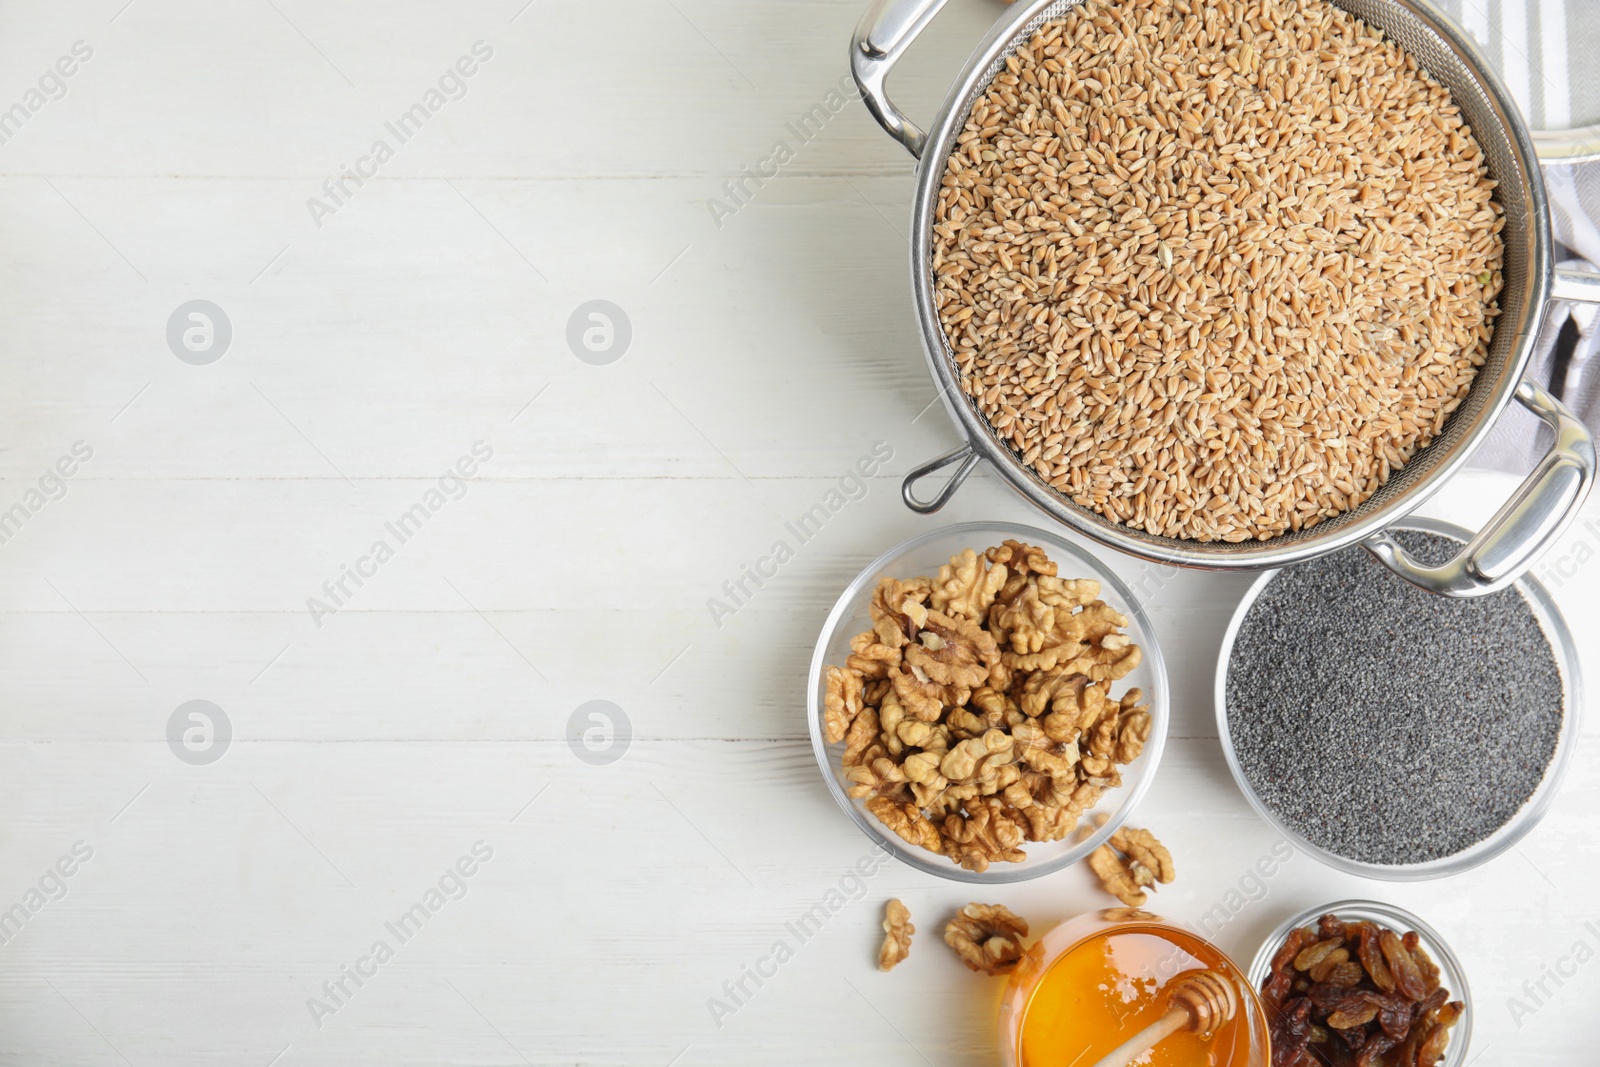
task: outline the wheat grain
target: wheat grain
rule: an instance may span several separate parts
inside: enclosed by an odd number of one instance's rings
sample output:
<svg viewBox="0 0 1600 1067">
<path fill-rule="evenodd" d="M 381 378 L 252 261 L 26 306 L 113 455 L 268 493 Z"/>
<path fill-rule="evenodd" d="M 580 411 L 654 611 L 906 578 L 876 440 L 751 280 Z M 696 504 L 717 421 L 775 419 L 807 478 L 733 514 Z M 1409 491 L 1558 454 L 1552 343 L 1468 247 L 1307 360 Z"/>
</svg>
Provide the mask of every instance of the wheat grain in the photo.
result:
<svg viewBox="0 0 1600 1067">
<path fill-rule="evenodd" d="M 944 170 L 933 228 L 932 272 L 941 322 L 968 398 L 1023 460 L 1060 493 L 1108 518 L 1154 534 L 1206 541 L 1264 540 L 1357 507 L 1439 432 L 1484 361 L 1498 309 L 1503 219 L 1478 145 L 1446 90 L 1381 33 L 1323 0 L 1088 0 L 1023 43 L 976 102 Z"/>
</svg>

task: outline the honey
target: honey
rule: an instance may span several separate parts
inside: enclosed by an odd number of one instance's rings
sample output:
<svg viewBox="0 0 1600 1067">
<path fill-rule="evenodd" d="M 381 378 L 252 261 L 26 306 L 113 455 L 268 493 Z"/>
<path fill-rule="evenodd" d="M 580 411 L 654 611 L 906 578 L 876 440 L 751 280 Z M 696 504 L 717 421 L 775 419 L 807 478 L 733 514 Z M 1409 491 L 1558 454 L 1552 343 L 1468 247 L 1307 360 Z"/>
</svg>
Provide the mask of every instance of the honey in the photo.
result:
<svg viewBox="0 0 1600 1067">
<path fill-rule="evenodd" d="M 1061 955 L 1038 977 L 1022 1011 L 1018 1057 L 1021 1067 L 1089 1067 L 1134 1034 L 1161 1018 L 1171 1007 L 1166 989 L 1176 978 L 1192 970 L 1214 970 L 1244 989 L 1246 982 L 1225 955 L 1205 941 L 1172 926 L 1153 923 L 1122 923 L 1093 934 Z M 1136 1063 L 1141 1067 L 1245 1067 L 1260 1062 L 1260 1049 L 1253 1056 L 1251 1026 L 1243 1010 L 1208 1038 L 1184 1031 L 1170 1035 Z"/>
</svg>

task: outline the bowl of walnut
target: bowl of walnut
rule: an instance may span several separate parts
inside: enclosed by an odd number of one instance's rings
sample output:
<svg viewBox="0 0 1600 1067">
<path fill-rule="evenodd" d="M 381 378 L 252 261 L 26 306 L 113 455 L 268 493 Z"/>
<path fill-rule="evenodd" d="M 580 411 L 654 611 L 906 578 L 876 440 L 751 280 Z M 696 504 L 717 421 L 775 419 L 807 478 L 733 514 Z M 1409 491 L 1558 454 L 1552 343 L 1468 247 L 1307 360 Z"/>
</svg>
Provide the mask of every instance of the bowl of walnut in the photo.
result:
<svg viewBox="0 0 1600 1067">
<path fill-rule="evenodd" d="M 836 801 L 864 833 L 905 863 L 934 875 L 974 883 L 1013 883 L 1057 871 L 1083 859 L 1118 830 L 1148 788 L 1163 747 L 1168 723 L 1166 671 L 1150 621 L 1128 586 L 1094 556 L 1055 534 L 1023 525 L 985 521 L 929 531 L 888 551 L 862 571 L 840 596 L 823 627 L 809 672 L 808 717 L 815 756 Z"/>
</svg>

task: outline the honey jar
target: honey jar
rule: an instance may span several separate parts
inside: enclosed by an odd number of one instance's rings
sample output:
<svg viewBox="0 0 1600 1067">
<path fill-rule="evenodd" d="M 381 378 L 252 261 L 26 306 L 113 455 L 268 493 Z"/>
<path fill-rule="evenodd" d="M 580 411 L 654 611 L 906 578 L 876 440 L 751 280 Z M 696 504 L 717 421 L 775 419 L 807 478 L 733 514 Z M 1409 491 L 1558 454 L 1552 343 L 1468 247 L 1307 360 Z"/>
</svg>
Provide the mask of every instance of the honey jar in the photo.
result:
<svg viewBox="0 0 1600 1067">
<path fill-rule="evenodd" d="M 1266 1067 L 1270 1055 L 1265 1011 L 1243 972 L 1220 949 L 1189 931 L 1143 910 L 1120 908 L 1084 914 L 1055 927 L 1031 947 L 1008 981 L 1000 1010 L 1000 1045 L 1004 1067 L 1090 1067 L 1125 1041 L 1170 1011 L 1170 987 L 1178 978 L 1196 971 L 1213 971 L 1235 989 L 1239 1010 L 1207 1036 L 1182 1031 L 1163 1038 L 1139 1064 L 1145 1067 Z"/>
</svg>

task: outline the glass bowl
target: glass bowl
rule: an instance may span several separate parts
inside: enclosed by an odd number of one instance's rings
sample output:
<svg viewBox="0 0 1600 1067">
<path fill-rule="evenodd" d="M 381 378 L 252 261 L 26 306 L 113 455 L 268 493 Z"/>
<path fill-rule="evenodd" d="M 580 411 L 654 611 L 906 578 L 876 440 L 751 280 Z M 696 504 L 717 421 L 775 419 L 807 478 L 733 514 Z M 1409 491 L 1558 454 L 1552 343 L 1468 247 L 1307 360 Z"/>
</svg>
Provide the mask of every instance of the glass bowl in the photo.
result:
<svg viewBox="0 0 1600 1067">
<path fill-rule="evenodd" d="M 1268 975 L 1272 958 L 1295 927 L 1314 925 L 1322 915 L 1331 913 L 1343 921 L 1369 921 L 1402 933 L 1415 931 L 1423 948 L 1439 968 L 1441 985 L 1450 992 L 1450 1000 L 1463 1002 L 1464 1012 L 1453 1028 L 1439 1067 L 1460 1067 L 1465 1063 L 1474 1019 L 1473 1002 L 1461 963 L 1449 946 L 1436 931 L 1416 916 L 1396 906 L 1368 900 L 1353 899 L 1330 903 L 1306 910 L 1279 925 L 1260 947 L 1249 968 L 1249 980 L 1253 989 L 1259 992 Z"/>
<path fill-rule="evenodd" d="M 1560 612 L 1544 586 L 1528 573 L 1513 586 L 1531 607 L 1550 644 L 1563 683 L 1565 706 L 1555 749 L 1538 787 L 1512 818 L 1486 838 L 1457 853 L 1424 862 L 1396 865 L 1375 863 L 1342 856 L 1313 843 L 1285 823 L 1256 793 L 1237 758 L 1228 722 L 1227 673 L 1235 639 L 1251 606 L 1280 571 L 1267 571 L 1252 584 L 1233 615 L 1223 640 L 1215 678 L 1215 703 L 1218 731 L 1229 769 L 1248 802 L 1263 819 L 1299 849 L 1330 866 L 1360 876 L 1389 881 L 1416 881 L 1455 875 L 1489 861 L 1513 846 L 1538 824 L 1552 804 L 1569 765 L 1577 741 L 1582 700 L 1579 652 Z M 1465 543 L 1472 539 L 1472 532 L 1442 521 L 1411 516 L 1391 529 L 1391 533 L 1412 530 L 1443 535 Z"/>
<path fill-rule="evenodd" d="M 1106 932 L 1153 935 L 1167 941 L 1170 952 L 1147 972 L 1162 985 L 1195 966 L 1208 966 L 1226 977 L 1238 992 L 1249 1044 L 1242 1054 L 1228 1057 L 1228 1062 L 1263 1067 L 1269 1062 L 1269 1028 L 1265 1010 L 1249 977 L 1228 955 L 1189 928 L 1179 926 L 1141 909 L 1113 908 L 1077 916 L 1052 928 L 1030 947 L 1008 979 L 999 1013 L 999 1036 L 1002 1067 L 1020 1067 L 1023 1063 L 1023 1025 L 1031 1002 L 1046 973 L 1058 961 L 1091 938 Z"/>
<path fill-rule="evenodd" d="M 1004 522 L 976 522 L 935 529 L 896 546 L 867 566 L 842 593 L 823 626 L 811 663 L 808 682 L 808 722 L 815 757 L 834 799 L 861 831 L 901 861 L 924 872 L 959 881 L 986 884 L 1018 882 L 1054 872 L 1078 862 L 1109 838 L 1123 823 L 1148 788 L 1163 749 L 1168 726 L 1168 686 L 1161 652 L 1149 619 L 1127 585 L 1093 555 L 1056 534 L 1024 525 Z M 844 665 L 854 635 L 871 627 L 868 605 L 877 583 L 885 575 L 904 579 L 936 575 L 939 568 L 967 547 L 980 552 L 1011 537 L 1042 548 L 1059 567 L 1061 576 L 1097 578 L 1101 585 L 1101 599 L 1129 618 L 1128 637 L 1143 649 L 1141 666 L 1115 684 L 1116 696 L 1135 686 L 1143 690 L 1152 717 L 1151 733 L 1139 758 L 1121 768 L 1123 786 L 1105 792 L 1098 804 L 1084 815 L 1106 814 L 1106 823 L 1085 841 L 1024 842 L 1025 860 L 1017 863 L 997 862 L 981 873 L 965 870 L 949 859 L 903 841 L 866 810 L 863 801 L 850 798 L 840 761 L 844 745 L 826 743 L 823 716 L 826 665 Z"/>
</svg>

